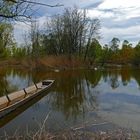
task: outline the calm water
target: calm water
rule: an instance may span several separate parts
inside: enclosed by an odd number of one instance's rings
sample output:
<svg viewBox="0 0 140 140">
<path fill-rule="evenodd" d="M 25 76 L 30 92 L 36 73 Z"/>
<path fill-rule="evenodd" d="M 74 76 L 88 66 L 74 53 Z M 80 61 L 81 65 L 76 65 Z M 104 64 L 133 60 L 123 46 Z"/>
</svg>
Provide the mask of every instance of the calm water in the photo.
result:
<svg viewBox="0 0 140 140">
<path fill-rule="evenodd" d="M 20 133 L 26 132 L 26 130 L 33 131 L 37 130 L 43 122 L 46 117 L 48 113 L 50 113 L 49 117 L 46 123 L 46 130 L 53 132 L 60 131 L 72 127 L 72 128 L 79 127 L 83 124 L 89 127 L 88 129 L 92 130 L 105 129 L 111 129 L 117 127 L 130 128 L 139 132 L 140 132 L 140 126 L 139 128 L 140 120 L 140 69 L 128 68 L 107 68 L 109 69 L 97 70 L 69 70 L 57 72 L 48 72 L 46 71 L 34 72 L 22 70 L 8 69 L 0 69 L 0 96 L 4 96 L 3 95 L 5 88 L 10 92 L 19 90 L 29 86 L 34 82 L 42 81 L 40 80 L 45 79 L 55 79 L 55 83 L 50 89 L 34 100 L 26 105 L 20 108 L 14 112 L 10 114 L 5 118 L 0 120 L 0 135 L 3 135 L 5 131 L 10 135 L 17 131 Z M 99 124 L 97 123 L 103 124 L 98 126 L 92 125 L 93 124 Z"/>
</svg>

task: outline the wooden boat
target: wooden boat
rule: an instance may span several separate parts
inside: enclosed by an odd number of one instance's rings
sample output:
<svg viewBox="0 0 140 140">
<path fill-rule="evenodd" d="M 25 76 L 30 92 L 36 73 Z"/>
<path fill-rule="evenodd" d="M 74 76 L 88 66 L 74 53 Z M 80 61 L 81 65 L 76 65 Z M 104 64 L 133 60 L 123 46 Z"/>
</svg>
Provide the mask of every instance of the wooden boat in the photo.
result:
<svg viewBox="0 0 140 140">
<path fill-rule="evenodd" d="M 54 80 L 45 80 L 41 82 L 33 85 L 27 88 L 20 91 L 14 92 L 5 96 L 1 97 L 0 98 L 0 118 L 4 117 L 6 115 L 15 110 L 19 107 L 23 105 L 27 102 L 31 100 L 42 93 L 44 91 L 50 87 L 54 82 Z"/>
</svg>

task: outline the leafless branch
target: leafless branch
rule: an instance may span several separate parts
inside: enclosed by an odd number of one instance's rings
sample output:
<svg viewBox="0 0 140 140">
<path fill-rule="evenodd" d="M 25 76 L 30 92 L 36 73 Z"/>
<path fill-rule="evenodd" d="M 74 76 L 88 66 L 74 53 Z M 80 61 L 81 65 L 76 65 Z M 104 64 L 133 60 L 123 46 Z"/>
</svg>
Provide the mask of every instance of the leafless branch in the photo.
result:
<svg viewBox="0 0 140 140">
<path fill-rule="evenodd" d="M 54 5 L 50 5 L 45 3 L 42 3 L 33 1 L 23 0 L 19 0 L 22 2 L 33 4 L 38 5 L 50 7 L 59 7 L 64 5 L 57 3 L 59 4 Z M 19 3 L 15 0 L 4 0 L 6 1 L 15 3 Z"/>
<path fill-rule="evenodd" d="M 54 7 L 59 7 L 64 5 L 59 4 L 59 3 L 54 5 L 50 5 L 45 3 L 43 3 L 27 0 L 2 0 L 0 3 L 0 16 L 1 20 L 6 19 L 18 20 L 19 21 L 23 16 L 23 20 L 28 19 L 30 19 L 31 18 L 33 14 L 32 15 L 32 11 L 34 11 L 32 7 L 36 5 L 44 6 L 53 8 Z"/>
<path fill-rule="evenodd" d="M 57 3 L 59 4 L 53 5 L 51 5 L 43 3 L 31 1 L 25 0 L 20 0 L 27 3 L 39 5 L 43 6 L 52 7 L 60 7 L 64 5 Z"/>
</svg>

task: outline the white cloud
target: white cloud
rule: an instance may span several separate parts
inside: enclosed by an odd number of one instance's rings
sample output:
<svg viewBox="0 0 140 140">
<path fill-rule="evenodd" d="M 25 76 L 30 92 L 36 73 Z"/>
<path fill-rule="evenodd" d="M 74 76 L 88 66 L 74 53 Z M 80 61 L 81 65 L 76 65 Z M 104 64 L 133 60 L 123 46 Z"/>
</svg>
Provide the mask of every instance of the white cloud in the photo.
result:
<svg viewBox="0 0 140 140">
<path fill-rule="evenodd" d="M 18 44 L 20 44 L 24 42 L 23 36 L 25 33 L 29 33 L 27 32 L 29 31 L 31 27 L 31 23 L 29 22 L 24 23 L 26 22 L 17 22 L 14 26 L 14 35 L 16 39 Z M 44 24 L 47 19 L 46 16 L 43 16 L 36 19 L 37 23 L 38 21 L 39 28 L 42 28 Z"/>
<path fill-rule="evenodd" d="M 19 29 L 28 30 L 30 27 L 30 23 L 18 22 L 14 25 L 15 30 L 16 29 L 18 29 L 21 30 Z"/>
<path fill-rule="evenodd" d="M 102 27 L 101 31 L 103 38 L 101 41 L 104 43 L 108 43 L 113 37 L 117 37 L 121 39 L 122 40 L 127 39 L 132 42 L 136 42 L 138 41 L 140 37 L 139 32 L 140 34 L 140 27 L 139 23 L 140 15 L 140 1 L 136 0 L 102 0 L 104 1 L 95 7 L 93 5 L 93 9 L 91 6 L 88 10 L 88 16 L 92 18 L 94 18 L 98 17 L 101 21 Z"/>
<path fill-rule="evenodd" d="M 114 13 L 115 11 L 116 15 L 116 16 L 114 20 L 116 21 L 120 21 L 131 20 L 133 18 L 139 18 L 140 16 L 140 8 L 130 7 L 131 8 L 127 7 L 129 8 L 121 8 L 113 10 Z"/>
<path fill-rule="evenodd" d="M 133 39 L 137 39 L 135 40 L 140 41 L 138 40 L 140 37 L 140 33 L 139 35 L 140 31 L 140 25 L 136 25 L 138 26 L 134 26 L 123 28 L 124 29 L 120 28 L 111 28 L 103 27 L 102 30 L 103 37 L 102 42 L 105 43 L 105 42 L 107 43 L 113 38 L 113 37 L 117 37 L 121 39 L 122 40 L 126 39 L 133 43 L 134 43 Z M 136 41 L 135 43 L 137 43 Z M 109 41 L 107 42 L 106 41 L 107 41 Z"/>
<path fill-rule="evenodd" d="M 99 5 L 98 8 L 103 10 L 104 9 L 113 9 L 118 8 L 116 9 L 122 8 L 135 7 L 139 8 L 140 6 L 140 1 L 138 0 L 104 0 L 104 2 Z"/>
<path fill-rule="evenodd" d="M 140 17 L 140 2 L 137 1 L 139 0 L 132 0 L 134 1 L 126 0 L 115 0 L 117 1 L 109 0 L 104 0 L 104 1 L 95 8 L 96 7 L 89 9 L 88 8 L 88 13 L 89 17 L 94 18 L 92 17 L 107 18 L 114 18 L 114 21 L 121 21 L 128 20 L 132 18 L 136 18 Z"/>
<path fill-rule="evenodd" d="M 14 36 L 18 44 L 18 45 L 24 42 L 23 36 L 30 28 L 30 24 L 28 23 L 24 24 L 26 23 L 21 22 L 17 22 L 14 26 Z"/>
<path fill-rule="evenodd" d="M 138 0 L 90 0 L 78 0 L 66 1 L 62 0 L 54 1 L 49 0 L 48 3 L 52 4 L 56 3 L 60 3 L 65 4 L 66 8 L 68 6 L 72 6 L 77 3 L 77 7 L 83 8 L 84 6 L 90 9 L 87 9 L 87 13 L 90 18 L 99 18 L 101 21 L 102 27 L 101 32 L 103 36 L 102 42 L 105 43 L 109 42 L 112 38 L 113 37 L 115 36 L 121 39 L 129 39 L 130 41 L 139 40 L 140 36 L 139 34 L 140 32 L 140 28 L 139 24 L 140 20 L 140 1 Z M 40 13 L 41 11 L 43 16 L 39 17 L 38 20 L 41 27 L 43 27 L 42 26 L 46 20 L 45 13 L 50 14 L 48 15 L 54 14 L 58 14 L 64 7 L 60 10 L 60 8 L 49 8 L 43 7 L 40 11 Z M 22 38 L 22 34 L 29 29 L 29 26 L 25 24 L 21 23 L 17 23 L 15 26 L 14 24 L 16 37 L 19 42 L 21 42 Z M 41 1 L 45 2 L 45 0 Z"/>
<path fill-rule="evenodd" d="M 88 17 L 93 18 L 109 18 L 114 17 L 114 13 L 110 12 L 106 12 L 95 9 L 90 9 L 86 11 L 88 12 L 87 13 Z"/>
</svg>

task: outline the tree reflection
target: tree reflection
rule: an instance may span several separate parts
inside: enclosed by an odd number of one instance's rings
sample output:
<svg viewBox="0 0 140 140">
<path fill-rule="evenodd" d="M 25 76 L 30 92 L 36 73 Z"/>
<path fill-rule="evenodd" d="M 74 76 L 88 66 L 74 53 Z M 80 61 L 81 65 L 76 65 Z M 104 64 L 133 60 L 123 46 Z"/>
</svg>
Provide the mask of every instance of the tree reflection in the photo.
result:
<svg viewBox="0 0 140 140">
<path fill-rule="evenodd" d="M 23 84 L 23 81 L 27 80 L 25 81 L 27 81 L 27 85 L 30 85 L 32 80 L 32 78 L 30 78 L 30 73 L 26 72 L 28 71 L 23 70 L 19 69 L 21 70 L 9 68 L 3 68 L 5 69 L 0 69 L 0 96 L 6 95 L 5 94 L 5 88 L 8 92 L 9 93 L 10 93 L 14 91 L 16 91 L 20 89 L 20 87 L 17 87 L 19 86 L 15 84 L 14 85 L 14 80 L 18 80 L 16 79 L 19 78 L 18 84 L 20 83 Z M 12 79 L 13 81 L 11 81 Z"/>
<path fill-rule="evenodd" d="M 111 75 L 110 78 L 111 85 L 112 89 L 115 89 L 119 86 L 118 77 L 117 75 Z"/>
<path fill-rule="evenodd" d="M 5 79 L 5 75 L 0 75 L 0 96 L 3 96 L 5 93 L 5 89 L 7 88 L 8 84 L 6 80 Z"/>
<path fill-rule="evenodd" d="M 58 111 L 58 110 L 64 113 L 66 119 L 72 118 L 76 118 L 75 119 L 81 114 L 84 116 L 88 108 L 93 108 L 95 109 L 97 105 L 96 100 L 97 97 L 96 96 L 92 91 L 91 93 L 91 83 L 87 83 L 90 81 L 85 80 L 83 73 L 74 71 L 72 72 L 64 72 L 64 73 L 60 75 L 60 77 L 56 79 L 56 81 L 54 89 L 55 94 L 53 96 L 53 100 L 51 101 L 53 108 L 54 109 Z M 88 74 L 86 74 L 87 76 L 88 77 Z"/>
<path fill-rule="evenodd" d="M 103 71 L 97 70 L 98 71 L 90 70 L 71 70 L 61 71 L 58 73 L 51 71 L 29 71 L 22 69 L 19 70 L 15 69 L 4 69 L 0 70 L 0 95 L 1 97 L 3 92 L 4 93 L 5 88 L 8 88 L 8 90 L 12 89 L 16 90 L 19 88 L 12 84 L 12 82 L 8 80 L 8 77 L 12 77 L 14 81 L 14 77 L 19 77 L 20 83 L 23 83 L 23 81 L 26 81 L 27 85 L 29 85 L 33 82 L 37 82 L 42 80 L 45 79 L 55 79 L 55 83 L 51 89 L 51 94 L 47 96 L 50 97 L 48 102 L 50 102 L 50 105 L 54 111 L 58 111 L 62 113 L 67 118 L 65 119 L 73 118 L 75 119 L 82 114 L 82 116 L 85 116 L 89 110 L 90 110 L 94 111 L 98 109 L 98 97 L 100 89 L 100 85 L 107 83 L 106 87 L 112 87 L 112 89 L 117 89 L 120 85 L 124 86 L 128 86 L 128 83 L 134 78 L 140 87 L 140 80 L 139 69 L 132 69 L 125 67 L 124 67 L 120 69 L 104 69 Z"/>
<path fill-rule="evenodd" d="M 119 77 L 121 77 L 120 71 L 112 69 L 106 69 L 108 70 L 104 70 L 102 73 L 102 77 L 104 82 L 109 84 L 112 89 L 114 89 L 118 88 L 120 84 L 119 79 Z"/>
<path fill-rule="evenodd" d="M 136 81 L 140 88 L 140 70 L 138 69 L 136 69 L 132 71 L 132 75 L 133 77 Z"/>
<path fill-rule="evenodd" d="M 13 91 L 13 90 L 17 88 L 15 87 L 10 86 L 9 82 L 7 80 L 7 75 L 10 75 L 11 71 L 11 70 L 0 69 L 0 96 L 4 96 L 7 89 L 9 91 Z"/>
<path fill-rule="evenodd" d="M 127 67 L 123 67 L 121 70 L 121 72 L 122 82 L 124 86 L 127 86 L 128 82 L 129 83 L 131 79 L 131 70 Z"/>
</svg>

